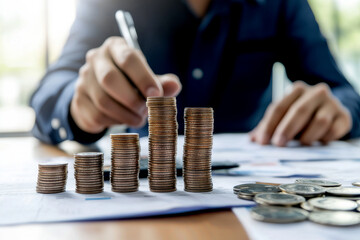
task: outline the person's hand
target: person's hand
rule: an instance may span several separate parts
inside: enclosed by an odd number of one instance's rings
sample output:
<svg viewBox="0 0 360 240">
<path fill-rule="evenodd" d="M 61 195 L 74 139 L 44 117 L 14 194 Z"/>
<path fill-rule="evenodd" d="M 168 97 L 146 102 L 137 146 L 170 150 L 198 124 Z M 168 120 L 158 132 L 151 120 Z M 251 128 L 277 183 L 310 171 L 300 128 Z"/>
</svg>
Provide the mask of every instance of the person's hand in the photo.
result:
<svg viewBox="0 0 360 240">
<path fill-rule="evenodd" d="M 307 85 L 302 82 L 296 82 L 291 93 L 278 102 L 270 104 L 263 118 L 254 130 L 250 132 L 250 139 L 254 142 L 264 145 L 271 143 L 278 146 L 286 146 L 287 142 L 298 136 L 301 143 L 305 145 L 309 145 L 315 141 L 321 141 L 325 143 L 330 141 L 339 139 L 348 133 L 352 127 L 352 119 L 349 112 L 332 94 L 329 88 L 326 84 L 322 83 L 312 86 Z"/>
<path fill-rule="evenodd" d="M 87 51 L 86 62 L 80 69 L 75 92 L 70 107 L 70 113 L 78 127 L 84 131 L 90 133 L 98 133 L 115 124 L 125 124 L 129 126 L 138 127 L 144 125 L 146 121 L 147 111 L 145 100 L 139 93 L 139 90 L 144 97 L 157 96 L 175 96 L 181 91 L 181 85 L 177 76 L 172 74 L 168 74 L 157 76 L 151 70 L 145 58 L 141 52 L 128 46 L 122 37 L 109 37 L 101 47 Z M 126 79 L 125 74 L 131 79 L 136 88 Z"/>
</svg>

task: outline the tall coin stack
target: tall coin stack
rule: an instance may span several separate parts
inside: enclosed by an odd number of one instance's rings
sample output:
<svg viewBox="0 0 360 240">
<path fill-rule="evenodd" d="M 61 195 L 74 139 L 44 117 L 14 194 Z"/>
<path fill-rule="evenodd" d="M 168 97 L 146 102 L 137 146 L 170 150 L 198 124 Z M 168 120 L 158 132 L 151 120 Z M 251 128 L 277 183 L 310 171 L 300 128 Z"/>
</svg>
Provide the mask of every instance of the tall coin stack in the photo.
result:
<svg viewBox="0 0 360 240">
<path fill-rule="evenodd" d="M 127 133 L 125 134 L 111 134 L 111 146 L 112 144 L 111 153 L 111 181 L 112 191 L 117 192 L 134 192 L 138 190 L 139 184 L 139 164 L 140 152 L 139 135 L 137 134 Z"/>
<path fill-rule="evenodd" d="M 185 137 L 183 161 L 183 174 L 185 186 L 185 191 L 194 192 L 211 192 L 213 187 L 211 173 L 211 160 L 213 137 L 213 124 L 214 126 L 213 112 L 213 108 L 185 108 L 184 116 L 185 124 Z"/>
<path fill-rule="evenodd" d="M 74 155 L 75 159 L 74 168 L 74 172 L 76 183 L 76 192 L 82 194 L 94 194 L 103 192 L 104 183 L 103 172 L 103 161 L 104 163 L 103 153 L 97 152 L 84 152 L 82 153 L 78 153 Z"/>
<path fill-rule="evenodd" d="M 149 97 L 147 100 L 147 104 L 149 116 L 148 118 L 149 128 L 149 173 L 148 178 L 151 192 L 169 192 L 176 191 L 176 166 L 175 162 L 176 158 L 177 136 L 177 132 L 178 126 L 176 116 L 177 112 L 176 105 L 176 99 L 173 97 Z"/>
<path fill-rule="evenodd" d="M 64 192 L 65 190 L 67 178 L 67 163 L 40 163 L 38 166 L 38 178 L 36 191 L 39 193 L 49 194 L 53 193 L 57 193 Z"/>
</svg>

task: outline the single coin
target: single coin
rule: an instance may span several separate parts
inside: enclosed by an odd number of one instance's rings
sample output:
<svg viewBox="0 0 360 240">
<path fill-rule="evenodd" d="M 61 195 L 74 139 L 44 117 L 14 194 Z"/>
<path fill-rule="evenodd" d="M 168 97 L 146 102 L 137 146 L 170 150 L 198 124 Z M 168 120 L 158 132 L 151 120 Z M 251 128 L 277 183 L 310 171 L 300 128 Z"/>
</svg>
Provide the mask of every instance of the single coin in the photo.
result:
<svg viewBox="0 0 360 240">
<path fill-rule="evenodd" d="M 360 181 L 355 181 L 357 182 L 353 182 L 352 185 L 355 186 L 360 187 Z"/>
<path fill-rule="evenodd" d="M 294 182 L 297 183 L 309 184 L 316 185 L 324 187 L 337 187 L 341 186 L 341 183 L 336 182 L 332 181 L 317 179 L 298 179 Z"/>
<path fill-rule="evenodd" d="M 273 192 L 278 192 L 280 191 L 278 187 L 277 186 L 262 184 L 241 184 L 233 187 L 233 190 L 235 194 L 239 194 L 239 193 L 243 195 L 248 195 L 253 196 L 258 193 Z"/>
<path fill-rule="evenodd" d="M 360 188 L 356 187 L 338 187 L 340 188 L 327 189 L 326 192 L 332 195 L 345 196 L 353 197 L 354 196 L 360 196 Z"/>
<path fill-rule="evenodd" d="M 247 195 L 237 194 L 237 197 L 240 199 L 249 200 L 253 200 L 254 196 L 251 195 Z"/>
<path fill-rule="evenodd" d="M 304 202 L 300 204 L 301 208 L 307 211 L 311 212 L 317 210 L 315 209 L 314 208 L 307 200 L 306 202 Z"/>
<path fill-rule="evenodd" d="M 322 187 L 317 185 L 307 184 L 298 184 L 294 183 L 296 184 L 284 184 L 279 186 L 279 188 L 283 191 L 287 193 L 299 195 L 306 197 L 315 197 L 321 195 L 325 193 L 325 189 Z"/>
<path fill-rule="evenodd" d="M 343 211 L 316 211 L 309 214 L 309 220 L 313 221 L 313 222 L 325 225 L 336 226 L 350 226 L 360 224 L 360 213 Z"/>
<path fill-rule="evenodd" d="M 351 211 L 357 208 L 357 203 L 353 201 L 344 199 L 341 199 L 333 197 L 321 197 L 317 198 L 314 198 L 309 200 L 309 204 L 316 208 L 324 210 L 343 211 Z"/>
<path fill-rule="evenodd" d="M 59 167 L 59 168 L 63 167 L 67 167 L 68 163 L 62 162 L 48 162 L 46 163 L 40 163 L 38 164 L 40 168 L 55 168 Z"/>
<path fill-rule="evenodd" d="M 308 212 L 302 209 L 295 208 L 291 207 L 285 207 L 265 206 L 258 206 L 251 209 L 251 216 L 256 220 L 265 222 L 276 223 L 287 223 L 298 222 L 306 220 L 307 216 L 308 216 Z"/>
<path fill-rule="evenodd" d="M 301 196 L 291 194 L 275 193 L 260 193 L 255 195 L 254 199 L 257 203 L 265 205 L 271 205 L 290 206 L 297 205 L 301 203 L 305 202 L 305 198 Z"/>
<path fill-rule="evenodd" d="M 87 158 L 94 157 L 98 157 L 103 156 L 103 153 L 99 152 L 80 152 L 82 153 L 77 153 L 73 155 L 76 157 L 80 157 L 80 158 L 82 157 Z"/>
</svg>

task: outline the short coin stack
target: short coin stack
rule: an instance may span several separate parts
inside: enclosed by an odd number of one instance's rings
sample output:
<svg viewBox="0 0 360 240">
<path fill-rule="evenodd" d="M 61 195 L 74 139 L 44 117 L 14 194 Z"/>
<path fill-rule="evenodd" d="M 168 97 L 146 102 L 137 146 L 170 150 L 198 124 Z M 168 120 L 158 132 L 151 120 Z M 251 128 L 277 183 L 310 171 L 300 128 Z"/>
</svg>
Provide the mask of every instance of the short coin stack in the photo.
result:
<svg viewBox="0 0 360 240">
<path fill-rule="evenodd" d="M 175 162 L 177 142 L 177 132 L 178 126 L 176 118 L 177 111 L 176 106 L 176 99 L 172 97 L 149 97 L 147 99 L 149 131 L 149 173 L 148 177 L 150 190 L 154 192 L 169 192 L 176 191 L 176 166 Z"/>
<path fill-rule="evenodd" d="M 185 108 L 184 118 L 185 124 L 185 137 L 183 161 L 183 174 L 185 186 L 185 191 L 194 192 L 207 192 L 212 191 L 213 187 L 211 173 L 211 161 L 213 138 L 213 129 L 214 121 L 212 108 Z"/>
<path fill-rule="evenodd" d="M 259 184 L 244 184 L 234 186 L 234 192 L 239 198 L 253 200 L 260 205 L 255 207 L 251 210 L 251 216 L 255 219 L 260 221 L 276 223 L 285 223 L 303 221 L 307 219 L 316 223 L 333 226 L 351 226 L 360 224 L 360 213 L 354 211 L 359 211 L 357 202 L 360 198 L 360 187 L 341 187 L 340 183 L 326 180 L 314 179 L 299 179 L 293 184 L 284 184 L 279 186 L 278 189 L 271 189 L 275 186 L 267 185 L 259 186 Z M 256 193 L 253 197 L 246 198 L 252 193 Z M 280 189 L 283 193 L 277 193 Z"/>
<path fill-rule="evenodd" d="M 84 152 L 82 153 L 78 153 L 74 155 L 75 159 L 74 168 L 74 172 L 76 183 L 76 192 L 82 194 L 94 194 L 103 192 L 104 183 L 103 176 L 103 162 L 104 160 L 103 153 L 97 152 Z"/>
<path fill-rule="evenodd" d="M 138 190 L 139 184 L 139 162 L 140 154 L 139 135 L 134 133 L 127 133 L 123 134 L 111 134 L 111 181 L 112 191 L 117 192 L 134 192 Z"/>
<path fill-rule="evenodd" d="M 39 193 L 49 194 L 53 193 L 57 193 L 64 192 L 65 190 L 67 178 L 67 163 L 40 163 L 38 166 L 38 178 L 36 191 Z"/>
</svg>

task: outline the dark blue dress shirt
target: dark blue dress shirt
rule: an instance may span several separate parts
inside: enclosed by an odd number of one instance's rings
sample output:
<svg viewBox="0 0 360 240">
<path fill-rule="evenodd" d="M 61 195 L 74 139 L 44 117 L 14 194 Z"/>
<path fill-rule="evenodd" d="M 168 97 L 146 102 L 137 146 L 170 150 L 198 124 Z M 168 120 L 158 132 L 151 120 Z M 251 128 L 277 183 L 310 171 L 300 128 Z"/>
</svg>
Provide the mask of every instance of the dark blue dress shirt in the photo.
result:
<svg viewBox="0 0 360 240">
<path fill-rule="evenodd" d="M 273 64 L 278 61 L 284 64 L 289 79 L 293 81 L 302 80 L 311 85 L 324 82 L 330 86 L 334 95 L 350 110 L 353 121 L 353 127 L 348 137 L 360 137 L 360 98 L 338 68 L 308 4 L 307 0 L 213 0 L 204 18 L 198 19 L 183 0 L 80 0 L 78 4 L 77 16 L 70 33 L 68 40 L 58 61 L 50 67 L 32 98 L 30 103 L 36 112 L 36 122 L 33 132 L 36 137 L 45 142 L 56 144 L 64 140 L 75 140 L 82 143 L 91 143 L 103 136 L 105 132 L 98 134 L 88 134 L 77 127 L 68 111 L 73 96 L 79 68 L 85 63 L 85 54 L 90 49 L 98 47 L 109 37 L 119 35 L 119 31 L 114 17 L 116 10 L 122 9 L 132 13 L 137 30 L 140 45 L 151 67 L 156 74 L 173 73 L 178 75 L 184 88 L 177 99 L 178 111 L 179 133 L 183 133 L 183 107 L 214 107 L 215 132 L 246 132 L 254 128 L 262 117 L 272 98 L 272 85 L 271 76 Z M 147 134 L 147 126 L 136 130 L 143 135 Z"/>
</svg>

